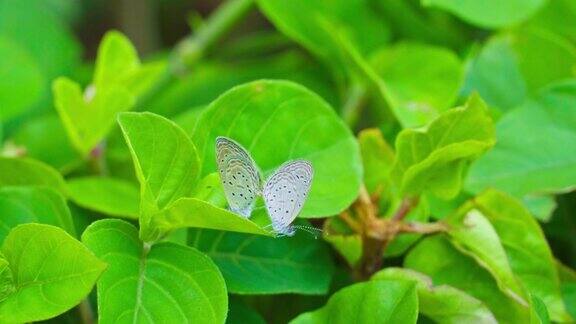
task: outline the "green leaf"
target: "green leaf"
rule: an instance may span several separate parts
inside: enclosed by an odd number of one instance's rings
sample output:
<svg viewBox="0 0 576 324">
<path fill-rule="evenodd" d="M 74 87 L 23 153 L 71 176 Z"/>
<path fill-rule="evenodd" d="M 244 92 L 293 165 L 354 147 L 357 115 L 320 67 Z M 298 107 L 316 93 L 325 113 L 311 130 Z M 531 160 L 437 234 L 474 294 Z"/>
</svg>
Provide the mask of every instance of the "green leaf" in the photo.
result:
<svg viewBox="0 0 576 324">
<path fill-rule="evenodd" d="M 239 298 L 233 298 L 229 300 L 229 312 L 226 321 L 227 324 L 265 324 L 266 322 L 259 313 L 245 305 Z"/>
<path fill-rule="evenodd" d="M 576 105 L 576 79 L 554 84 L 542 91 L 537 98 L 514 110 L 504 116 L 496 125 L 498 142 L 492 150 L 473 164 L 466 182 L 466 188 L 473 192 L 479 192 L 488 187 L 497 188 L 518 197 L 533 193 L 539 194 L 546 193 L 563 192 L 570 189 L 576 185 L 576 159 L 572 152 L 576 151 L 576 111 L 570 108 Z"/>
<path fill-rule="evenodd" d="M 472 59 L 468 63 L 468 69 L 464 90 L 467 94 L 476 91 L 479 93 L 489 106 L 505 111 L 516 107 L 524 101 L 528 95 L 528 91 L 526 82 L 517 61 L 517 54 L 510 44 L 509 37 L 503 35 L 490 38 Z"/>
<path fill-rule="evenodd" d="M 437 323 L 497 323 L 491 311 L 479 300 L 455 288 L 445 285 L 434 286 L 432 282 L 431 278 L 418 272 L 407 269 L 399 268 L 387 268 L 378 272 L 372 276 L 371 280 L 409 281 L 415 283 L 419 301 L 419 312 Z"/>
<path fill-rule="evenodd" d="M 455 0 L 421 0 L 425 6 L 433 6 L 450 12 L 462 19 L 470 23 L 480 27 L 494 29 L 515 25 L 527 20 L 546 4 L 547 0 L 507 0 L 505 3 L 497 0 L 467 0 L 463 1 Z"/>
<path fill-rule="evenodd" d="M 3 301 L 16 291 L 16 287 L 15 287 L 13 275 L 8 262 L 3 255 L 0 255 L 0 303 Z"/>
<path fill-rule="evenodd" d="M 561 286 L 564 303 L 565 303 L 567 310 L 573 318 L 576 318 L 576 271 L 564 265 L 557 261 L 557 266 L 558 272 L 561 282 Z"/>
<path fill-rule="evenodd" d="M 264 78 L 283 79 L 290 80 L 303 85 L 317 93 L 330 103 L 335 104 L 339 103 L 339 95 L 336 91 L 329 71 L 317 64 L 311 64 L 311 59 L 304 53 L 292 49 L 270 56 L 259 56 L 255 59 L 238 61 L 236 56 L 233 61 L 229 59 L 219 60 L 206 60 L 194 67 L 194 73 L 189 73 L 178 78 L 163 90 L 152 98 L 150 103 L 146 105 L 148 110 L 165 116 L 170 116 L 208 105 L 221 94 L 233 87 L 248 82 Z M 191 129 L 183 127 L 189 134 Z"/>
<path fill-rule="evenodd" d="M 225 283 L 218 269 L 207 256 L 192 248 L 172 243 L 159 243 L 152 246 L 139 241 L 137 228 L 124 221 L 109 219 L 92 223 L 82 235 L 82 241 L 97 255 L 109 264 L 107 271 L 103 274 L 97 285 L 99 321 L 103 323 L 116 322 L 132 322 L 137 323 L 152 322 L 175 323 L 181 322 L 224 323 L 227 314 L 228 300 Z"/>
<path fill-rule="evenodd" d="M 489 307 L 500 323 L 530 323 L 529 309 L 503 293 L 499 288 L 493 276 L 473 259 L 460 252 L 445 238 L 441 236 L 433 236 L 420 241 L 418 245 L 411 249 L 404 262 L 405 267 L 421 272 L 431 277 L 435 285 L 449 285 L 461 290 L 480 300 Z"/>
<path fill-rule="evenodd" d="M 406 127 L 420 126 L 427 123 L 452 106 L 458 95 L 464 74 L 463 67 L 458 57 L 452 52 L 445 48 L 410 42 L 406 42 L 380 50 L 371 55 L 370 61 L 375 71 L 382 79 L 386 87 L 388 100 L 401 124 Z"/>
<path fill-rule="evenodd" d="M 397 158 L 392 172 L 404 195 L 417 195 L 428 190 L 443 198 L 451 198 L 457 195 L 460 190 L 462 174 L 467 163 L 476 158 L 494 144 L 494 129 L 492 121 L 483 102 L 479 97 L 473 95 L 464 107 L 449 110 L 432 122 L 425 130 L 405 129 L 397 136 L 396 143 Z"/>
<path fill-rule="evenodd" d="M 94 176 L 90 177 L 73 178 L 69 180 L 67 184 L 69 194 L 71 200 L 80 206 L 109 215 L 137 219 L 139 214 L 139 192 L 137 187 L 131 182 L 119 179 L 107 177 L 98 177 Z"/>
<path fill-rule="evenodd" d="M 481 211 L 473 207 L 471 208 L 465 205 L 458 211 L 444 219 L 449 225 L 448 233 L 452 242 L 459 250 L 475 259 L 478 263 L 492 274 L 501 290 L 512 298 L 525 305 L 529 303 L 527 296 L 514 274 L 505 250 L 496 231 L 493 226 Z"/>
<path fill-rule="evenodd" d="M 95 67 L 94 78 L 93 82 L 97 89 L 116 83 L 122 83 L 123 79 L 128 75 L 135 72 L 139 68 L 140 64 L 138 54 L 128 38 L 118 31 L 109 31 L 104 36 L 99 46 Z"/>
<path fill-rule="evenodd" d="M 153 64 L 141 65 L 136 50 L 128 38 L 118 31 L 109 31 L 105 35 L 99 47 L 94 75 L 93 84 L 96 87 L 97 91 L 114 85 L 119 85 L 123 86 L 133 94 L 137 96 L 142 94 L 149 89 L 155 80 L 159 75 L 163 68 L 160 64 Z"/>
<path fill-rule="evenodd" d="M 272 294 L 287 293 L 310 294 L 327 294 L 332 277 L 333 265 L 327 249 L 321 241 L 316 240 L 306 233 L 297 233 L 294 237 L 284 238 L 268 238 L 259 236 L 228 232 L 196 229 L 189 232 L 189 244 L 210 256 L 221 270 L 230 292 L 241 294 Z"/>
<path fill-rule="evenodd" d="M 294 324 L 313 324 L 332 323 L 336 324 L 353 323 L 369 323 L 373 322 L 384 323 L 416 323 L 418 315 L 418 299 L 414 283 L 401 281 L 376 280 L 363 283 L 358 283 L 340 290 L 333 295 L 325 306 L 317 310 L 302 314 L 289 323 Z"/>
<path fill-rule="evenodd" d="M 36 160 L 23 158 L 6 158 L 0 157 L 0 187 L 5 186 L 44 186 L 52 188 L 65 196 L 67 191 L 65 182 L 61 175 L 55 170 L 49 166 Z"/>
<path fill-rule="evenodd" d="M 65 130 L 58 116 L 51 114 L 52 115 L 41 116 L 35 119 L 29 120 L 13 133 L 11 139 L 17 145 L 25 147 L 27 156 L 41 161 L 48 164 L 64 173 L 68 172 L 77 165 L 82 162 L 69 140 Z"/>
<path fill-rule="evenodd" d="M 560 322 L 571 320 L 563 304 L 559 280 L 554 259 L 545 237 L 539 225 L 529 212 L 524 208 L 520 202 L 509 196 L 497 191 L 488 191 L 474 199 L 472 203 L 493 225 L 507 254 L 512 270 L 531 294 L 543 302 L 549 313 L 552 320 Z"/>
<path fill-rule="evenodd" d="M 531 25 L 548 30 L 554 33 L 565 37 L 573 42 L 576 41 L 576 4 L 571 0 L 557 0 L 548 2 L 547 6 L 538 12 L 538 14 L 528 23 Z"/>
<path fill-rule="evenodd" d="M 299 43 L 327 64 L 335 68 L 341 73 L 347 70 L 349 50 L 343 47 L 337 38 L 342 36 L 356 50 L 363 55 L 368 54 L 386 43 L 389 38 L 389 30 L 383 19 L 377 16 L 370 6 L 369 1 L 363 0 L 346 1 L 342 0 L 330 1 L 323 0 L 314 2 L 303 0 L 282 1 L 272 0 L 257 0 L 259 8 L 268 19 L 282 32 Z"/>
<path fill-rule="evenodd" d="M 362 177 L 362 168 L 360 160 L 358 145 L 350 131 L 336 115 L 329 105 L 316 95 L 299 85 L 284 81 L 262 81 L 249 83 L 236 87 L 225 93 L 204 110 L 199 120 L 193 136 L 202 162 L 202 176 L 216 171 L 214 145 L 217 136 L 229 136 L 247 148 L 258 165 L 265 175 L 269 175 L 285 161 L 299 158 L 309 160 L 314 167 L 314 177 L 311 190 L 300 217 L 320 217 L 333 215 L 343 210 L 356 198 Z"/>
<path fill-rule="evenodd" d="M 364 184 L 369 193 L 379 193 L 388 199 L 391 194 L 392 184 L 390 177 L 390 172 L 395 158 L 395 154 L 393 150 L 385 140 L 380 130 L 374 128 L 370 129 L 365 129 L 360 132 L 358 136 L 358 140 L 361 152 L 364 172 Z"/>
<path fill-rule="evenodd" d="M 48 319 L 63 313 L 77 304 L 88 295 L 96 281 L 107 266 L 92 254 L 88 249 L 61 229 L 53 226 L 40 224 L 24 224 L 16 227 L 11 231 L 4 241 L 1 249 L 4 256 L 8 262 L 12 271 L 16 291 L 0 304 L 0 321 L 5 323 L 38 321 Z"/>
<path fill-rule="evenodd" d="M 131 109 L 135 102 L 135 98 L 129 91 L 122 87 L 88 88 L 86 93 L 83 94 L 79 85 L 69 79 L 61 77 L 55 80 L 53 84 L 53 89 L 55 100 L 54 104 L 66 129 L 71 142 L 74 146 L 83 156 L 87 156 L 90 152 L 98 143 L 104 139 L 114 124 L 116 113 Z"/>
<path fill-rule="evenodd" d="M 46 7 L 45 1 L 34 1 L 4 0 L 0 3 L 0 33 L 16 41 L 32 55 L 45 76 L 47 82 L 63 74 L 68 74 L 80 61 L 81 48 L 70 29 L 51 12 Z"/>
<path fill-rule="evenodd" d="M 23 48 L 9 38 L 2 36 L 0 31 L 0 56 L 2 59 L 0 62 L 0 108 L 0 121 L 7 120 L 23 113 L 30 109 L 32 105 L 37 103 L 39 99 L 43 96 L 45 83 L 44 76 L 38 65 L 32 56 Z"/>
<path fill-rule="evenodd" d="M 221 208 L 203 200 L 195 198 L 180 198 L 163 211 L 153 216 L 152 221 L 153 228 L 161 233 L 165 233 L 180 228 L 190 227 L 211 229 L 272 236 L 275 234 L 262 228 L 264 222 L 260 221 L 261 224 L 254 222 L 254 218 L 259 218 L 254 216 L 249 220 L 226 209 Z"/>
<path fill-rule="evenodd" d="M 65 201 L 60 194 L 50 188 L 36 187 L 2 187 L 0 190 L 0 213 L 2 217 L 0 220 L 0 243 L 4 240 L 10 230 L 18 225 L 26 223 L 39 223 L 57 226 L 63 229 L 73 236 L 77 236 L 74 226 L 71 214 Z"/>
<path fill-rule="evenodd" d="M 163 117 L 150 113 L 124 113 L 119 116 L 118 120 L 127 144 L 130 150 L 140 187 L 140 214 L 141 236 L 145 241 L 156 239 L 161 234 L 151 225 L 153 214 L 158 213 L 178 199 L 187 196 L 193 190 L 194 182 L 198 179 L 200 164 L 196 148 L 184 131 L 173 122 Z"/>
<path fill-rule="evenodd" d="M 576 47 L 567 40 L 548 31 L 532 28 L 524 28 L 497 35 L 491 38 L 484 46 L 478 54 L 470 63 L 465 90 L 466 94 L 477 90 L 488 104 L 497 108 L 502 111 L 508 111 L 520 105 L 544 87 L 555 81 L 559 81 L 575 76 L 574 67 L 576 63 Z M 552 65 L 547 63 L 556 62 Z"/>
</svg>

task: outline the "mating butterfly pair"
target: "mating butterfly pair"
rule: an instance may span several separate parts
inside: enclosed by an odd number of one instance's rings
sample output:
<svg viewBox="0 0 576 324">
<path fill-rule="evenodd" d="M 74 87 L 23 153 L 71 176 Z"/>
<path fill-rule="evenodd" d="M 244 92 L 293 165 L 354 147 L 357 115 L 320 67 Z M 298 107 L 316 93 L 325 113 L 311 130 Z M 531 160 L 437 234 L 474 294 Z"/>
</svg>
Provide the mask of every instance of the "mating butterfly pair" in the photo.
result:
<svg viewBox="0 0 576 324">
<path fill-rule="evenodd" d="M 275 232 L 282 235 L 291 236 L 295 234 L 295 228 L 291 223 L 301 211 L 310 189 L 313 175 L 312 165 L 308 161 L 300 160 L 288 161 L 278 168 L 268 179 L 262 188 L 260 173 L 255 163 L 247 151 L 239 144 L 231 139 L 219 136 L 216 140 L 216 156 L 220 177 L 230 210 L 239 214 L 246 218 L 250 217 L 257 196 L 262 194 L 266 208 L 271 219 L 271 225 Z"/>
</svg>

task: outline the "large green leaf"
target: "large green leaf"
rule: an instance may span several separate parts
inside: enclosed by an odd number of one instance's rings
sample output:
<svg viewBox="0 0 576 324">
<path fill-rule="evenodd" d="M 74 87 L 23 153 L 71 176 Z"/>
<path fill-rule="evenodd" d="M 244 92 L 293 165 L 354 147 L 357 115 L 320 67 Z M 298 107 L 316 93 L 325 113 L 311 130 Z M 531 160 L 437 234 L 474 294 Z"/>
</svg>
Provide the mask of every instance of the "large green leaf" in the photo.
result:
<svg viewBox="0 0 576 324">
<path fill-rule="evenodd" d="M 15 287 L 13 275 L 9 265 L 8 260 L 5 259 L 3 255 L 0 255 L 0 303 L 10 296 L 10 295 L 16 291 L 16 287 Z"/>
<path fill-rule="evenodd" d="M 277 238 L 269 238 L 245 234 L 197 229 L 189 231 L 189 244 L 208 254 L 219 267 L 225 278 L 229 291 L 241 294 L 268 294 L 289 293 L 312 294 L 325 294 L 328 290 L 332 278 L 333 266 L 326 246 L 306 233 L 300 232 L 293 237 Z"/>
<path fill-rule="evenodd" d="M 0 187 L 5 186 L 44 186 L 49 187 L 65 195 L 67 191 L 65 181 L 59 173 L 48 165 L 32 159 L 18 158 L 6 158 L 0 157 Z"/>
<path fill-rule="evenodd" d="M 16 227 L 11 231 L 4 241 L 1 249 L 4 256 L 8 262 L 14 278 L 15 292 L 8 296 L 0 305 L 0 321 L 4 323 L 18 323 L 44 320 L 59 315 L 76 305 L 87 296 L 106 265 L 92 254 L 88 249 L 61 229 L 53 226 L 41 224 L 24 224 Z"/>
<path fill-rule="evenodd" d="M 71 236 L 76 236 L 75 230 L 71 215 L 65 201 L 60 194 L 50 188 L 34 187 L 2 187 L 0 190 L 0 213 L 2 217 L 0 220 L 0 242 L 2 242 L 12 228 L 20 224 L 29 223 L 40 223 L 52 225 L 60 227 L 68 232 Z"/>
<path fill-rule="evenodd" d="M 519 302 L 525 304 L 529 303 L 529 298 L 518 281 L 514 274 L 507 255 L 498 235 L 493 226 L 479 210 L 475 208 L 471 208 L 466 205 L 455 213 L 445 218 L 445 220 L 449 225 L 449 229 L 448 233 L 452 242 L 458 249 L 474 258 L 477 262 L 491 273 L 502 291 Z"/>
<path fill-rule="evenodd" d="M 34 104 L 39 100 L 44 93 L 44 88 L 45 82 L 43 73 L 34 59 L 27 51 L 9 38 L 2 36 L 0 30 L 0 55 L 3 59 L 0 62 L 0 107 L 0 121 L 9 119 L 25 112 Z"/>
<path fill-rule="evenodd" d="M 114 124 L 116 113 L 131 109 L 135 102 L 135 98 L 129 91 L 122 87 L 110 87 L 99 89 L 93 88 L 89 89 L 84 94 L 78 84 L 67 78 L 62 77 L 55 80 L 53 84 L 53 89 L 55 100 L 55 106 L 65 127 L 71 142 L 74 146 L 83 156 L 87 156 L 90 152 L 108 133 Z"/>
<path fill-rule="evenodd" d="M 418 315 L 418 299 L 414 283 L 402 281 L 375 280 L 367 282 L 355 284 L 340 290 L 333 295 L 325 306 L 317 310 L 302 314 L 292 321 L 291 324 L 315 324 L 332 323 L 336 324 L 359 323 L 416 323 Z"/>
<path fill-rule="evenodd" d="M 570 319 L 564 307 L 562 299 L 559 280 L 554 259 L 543 233 L 537 222 L 523 206 L 520 202 L 511 197 L 496 191 L 488 191 L 477 197 L 472 202 L 473 208 L 477 208 L 490 221 L 499 237 L 507 254 L 511 268 L 531 294 L 544 302 L 552 320 L 557 321 L 569 321 Z"/>
<path fill-rule="evenodd" d="M 576 75 L 574 68 L 576 64 L 576 47 L 564 38 L 544 30 L 531 28 L 524 28 L 493 36 L 471 61 L 464 92 L 478 91 L 489 105 L 505 111 L 515 108 L 539 90 L 554 81 L 562 80 Z M 556 62 L 552 65 L 548 62 Z"/>
<path fill-rule="evenodd" d="M 279 30 L 299 43 L 321 59 L 327 64 L 337 69 L 341 73 L 347 70 L 349 50 L 339 42 L 338 37 L 344 38 L 356 50 L 360 53 L 366 55 L 388 42 L 389 32 L 384 20 L 377 16 L 370 6 L 369 1 L 363 0 L 346 1 L 342 0 L 321 0 L 317 1 L 295 0 L 290 1 L 268 0 L 258 0 L 257 2 L 262 12 Z"/>
<path fill-rule="evenodd" d="M 424 5 L 437 7 L 448 11 L 465 20 L 475 25 L 486 28 L 499 28 L 514 25 L 526 20 L 536 13 L 548 0 L 507 0 L 503 2 L 496 0 L 421 0 Z"/>
<path fill-rule="evenodd" d="M 396 160 L 392 173 L 400 187 L 402 192 L 406 195 L 417 195 L 425 191 L 430 191 L 443 198 L 452 198 L 460 191 L 462 174 L 468 162 L 476 158 L 494 144 L 494 127 L 492 121 L 484 104 L 478 96 L 473 95 L 464 107 L 449 110 L 432 122 L 425 130 L 413 129 L 405 129 L 398 136 L 396 140 Z"/>
<path fill-rule="evenodd" d="M 458 57 L 452 52 L 444 48 L 411 42 L 407 42 L 380 50 L 371 55 L 370 61 L 375 70 L 386 85 L 387 97 L 400 122 L 406 127 L 420 126 L 427 123 L 452 106 L 456 99 L 463 79 L 463 67 Z"/>
<path fill-rule="evenodd" d="M 345 208 L 356 198 L 361 181 L 362 167 L 360 160 L 358 145 L 350 131 L 337 116 L 330 106 L 315 94 L 296 84 L 284 81 L 263 81 L 253 82 L 236 87 L 225 93 L 204 110 L 197 124 L 193 137 L 202 162 L 202 176 L 216 171 L 214 145 L 217 136 L 228 136 L 239 142 L 250 151 L 252 156 L 265 175 L 269 175 L 285 161 L 299 158 L 309 160 L 314 168 L 314 177 L 311 190 L 300 217 L 321 217 L 336 214 Z"/>
<path fill-rule="evenodd" d="M 428 275 L 436 285 L 449 285 L 461 290 L 484 302 L 494 314 L 499 322 L 506 323 L 530 323 L 530 313 L 528 308 L 505 294 L 500 290 L 492 275 L 471 258 L 460 252 L 445 238 L 441 236 L 434 236 L 425 239 L 413 248 L 407 256 L 404 263 L 405 267 L 413 269 Z"/>
<path fill-rule="evenodd" d="M 576 3 L 571 0 L 557 0 L 553 1 L 549 1 L 546 7 L 539 11 L 537 15 L 529 23 L 529 24 L 552 31 L 556 34 L 564 36 L 572 41 L 576 41 Z"/>
<path fill-rule="evenodd" d="M 398 268 L 387 268 L 378 272 L 372 276 L 371 280 L 394 280 L 415 282 L 419 301 L 419 312 L 437 323 L 496 323 L 496 320 L 490 310 L 479 300 L 455 288 L 445 285 L 434 286 L 431 279 L 427 276 L 413 270 Z"/>
<path fill-rule="evenodd" d="M 139 192 L 137 187 L 131 182 L 119 179 L 107 177 L 82 177 L 70 179 L 67 184 L 70 199 L 80 206 L 106 214 L 114 216 L 132 218 L 138 218 L 139 212 Z"/>
<path fill-rule="evenodd" d="M 521 196 L 531 193 L 562 192 L 576 186 L 576 156 L 571 153 L 576 151 L 576 111 L 572 108 L 576 103 L 576 79 L 555 84 L 541 92 L 537 98 L 514 110 L 503 117 L 497 124 L 497 135 L 498 141 L 493 150 L 489 152 L 475 163 L 472 167 L 466 182 L 466 188 L 471 191 L 478 192 L 489 187 L 500 189 L 516 196 Z"/>
<path fill-rule="evenodd" d="M 124 221 L 110 219 L 98 221 L 90 225 L 82 235 L 82 241 L 97 255 L 109 264 L 107 271 L 103 274 L 97 285 L 99 321 L 103 323 L 116 322 L 148 323 L 152 322 L 173 323 L 189 322 L 208 323 L 224 323 L 227 312 L 228 300 L 225 283 L 217 267 L 207 256 L 192 248 L 172 243 L 159 243 L 151 246 L 140 241 L 135 227 Z"/>
</svg>

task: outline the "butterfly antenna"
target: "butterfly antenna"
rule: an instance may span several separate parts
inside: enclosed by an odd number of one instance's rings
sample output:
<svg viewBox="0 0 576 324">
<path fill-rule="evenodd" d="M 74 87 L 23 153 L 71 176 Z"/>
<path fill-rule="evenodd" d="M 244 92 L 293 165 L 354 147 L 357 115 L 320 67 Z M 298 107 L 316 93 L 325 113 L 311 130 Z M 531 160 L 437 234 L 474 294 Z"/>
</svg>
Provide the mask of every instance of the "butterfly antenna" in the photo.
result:
<svg viewBox="0 0 576 324">
<path fill-rule="evenodd" d="M 323 230 L 312 226 L 300 225 L 293 225 L 294 228 L 299 229 L 308 233 L 314 236 L 315 239 L 319 238 L 317 234 L 323 233 Z"/>
</svg>

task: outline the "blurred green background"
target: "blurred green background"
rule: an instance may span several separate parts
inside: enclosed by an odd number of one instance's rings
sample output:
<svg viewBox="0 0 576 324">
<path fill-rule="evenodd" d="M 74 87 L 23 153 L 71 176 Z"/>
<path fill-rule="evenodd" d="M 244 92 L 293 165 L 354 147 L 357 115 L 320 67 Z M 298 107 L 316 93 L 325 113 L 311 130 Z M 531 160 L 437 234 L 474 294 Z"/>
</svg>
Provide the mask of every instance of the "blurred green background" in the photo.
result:
<svg viewBox="0 0 576 324">
<path fill-rule="evenodd" d="M 576 268 L 576 194 L 572 192 L 576 184 L 576 0 L 465 1 L 435 0 L 368 0 L 228 1 L 160 0 L 0 0 L 0 154 L 4 156 L 29 156 L 53 166 L 66 176 L 89 174 L 91 167 L 73 147 L 54 107 L 53 80 L 64 75 L 86 88 L 91 84 L 99 44 L 107 31 L 116 29 L 131 39 L 143 62 L 163 67 L 139 96 L 133 110 L 154 112 L 175 120 L 186 129 L 195 123 L 198 112 L 223 92 L 238 84 L 259 79 L 288 79 L 305 85 L 328 101 L 355 132 L 368 127 L 380 128 L 390 144 L 402 128 L 422 126 L 443 111 L 460 104 L 475 90 L 486 101 L 496 122 L 497 146 L 471 167 L 464 186 L 467 193 L 477 193 L 488 187 L 495 187 L 523 200 L 542 224 L 555 256 L 566 265 Z M 133 179 L 132 163 L 116 125 L 106 140 L 107 172 L 116 177 Z M 452 207 L 438 203 L 433 211 L 439 212 Z"/>
</svg>

